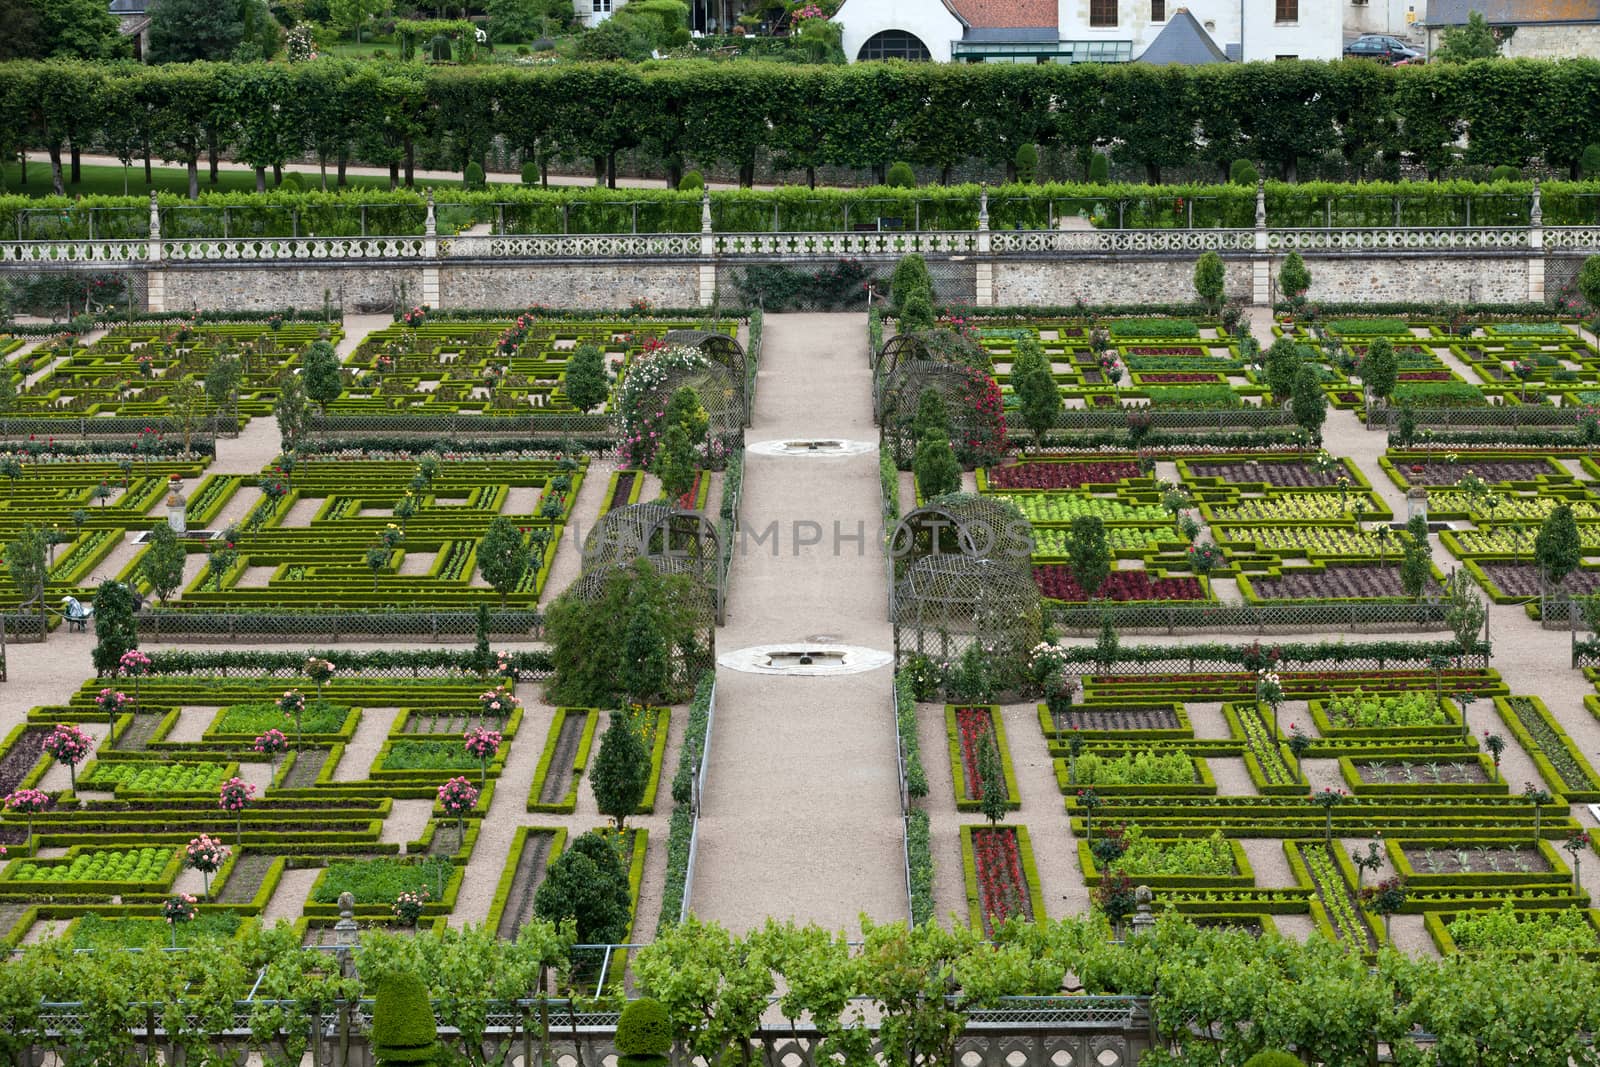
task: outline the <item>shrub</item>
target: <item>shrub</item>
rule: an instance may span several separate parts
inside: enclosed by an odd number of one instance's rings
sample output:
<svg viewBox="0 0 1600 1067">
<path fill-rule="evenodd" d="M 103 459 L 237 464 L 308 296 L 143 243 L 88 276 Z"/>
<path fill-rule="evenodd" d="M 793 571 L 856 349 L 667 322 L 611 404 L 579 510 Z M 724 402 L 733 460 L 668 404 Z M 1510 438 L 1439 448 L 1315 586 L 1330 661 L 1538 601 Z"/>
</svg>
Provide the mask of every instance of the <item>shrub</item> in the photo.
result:
<svg viewBox="0 0 1600 1067">
<path fill-rule="evenodd" d="M 671 1050 L 672 1034 L 668 1013 L 660 1002 L 650 997 L 640 997 L 625 1004 L 618 1022 L 614 1039 L 619 1058 L 619 1067 L 662 1067 L 667 1061 L 667 1053 Z"/>
<path fill-rule="evenodd" d="M 897 331 L 903 333 L 925 332 L 933 327 L 935 319 L 929 296 L 925 291 L 915 291 L 907 298 L 897 324 Z"/>
<path fill-rule="evenodd" d="M 486 187 L 486 177 L 482 167 L 477 161 L 469 161 L 464 171 L 464 187 L 470 190 L 479 190 Z"/>
<path fill-rule="evenodd" d="M 897 315 L 903 313 L 906 302 L 914 293 L 923 293 L 931 302 L 932 280 L 924 258 L 920 254 L 911 253 L 900 258 L 897 262 L 891 277 L 891 307 Z"/>
<path fill-rule="evenodd" d="M 1580 160 L 1580 169 L 1585 177 L 1592 178 L 1600 176 L 1600 144 L 1589 144 L 1584 148 Z"/>
<path fill-rule="evenodd" d="M 918 441 L 913 462 L 913 470 L 919 491 L 925 500 L 930 500 L 938 496 L 959 491 L 961 487 L 961 468 L 951 447 L 949 436 L 934 430 Z"/>
<path fill-rule="evenodd" d="M 523 164 L 521 171 L 521 183 L 531 186 L 540 184 L 541 178 L 541 170 L 536 160 L 529 160 Z"/>
<path fill-rule="evenodd" d="M 1245 1063 L 1244 1067 L 1304 1067 L 1304 1062 L 1297 1057 L 1287 1052 L 1279 1050 L 1264 1050 L 1249 1058 Z"/>
<path fill-rule="evenodd" d="M 591 831 L 576 838 L 550 866 L 547 876 L 535 893 L 534 912 L 537 917 L 556 924 L 569 919 L 575 921 L 577 944 L 614 944 L 622 942 L 627 934 L 631 909 L 627 875 L 610 841 L 600 834 Z"/>
<path fill-rule="evenodd" d="M 1600 254 L 1586 258 L 1579 272 L 1576 284 L 1579 292 L 1587 303 L 1592 312 L 1600 313 Z"/>
<path fill-rule="evenodd" d="M 1240 158 L 1233 161 L 1230 167 L 1230 184 L 1253 187 L 1259 182 L 1259 172 L 1253 163 L 1247 159 Z"/>
<path fill-rule="evenodd" d="M 379 1067 L 390 1065 L 435 1064 L 441 1052 L 437 1037 L 437 1027 L 427 987 L 417 975 L 403 970 L 386 974 L 379 984 L 375 1000 L 370 1038 L 374 1058 Z"/>
<path fill-rule="evenodd" d="M 1494 182 L 1514 182 L 1522 180 L 1519 168 L 1506 164 L 1502 164 L 1493 168 L 1490 180 Z"/>
<path fill-rule="evenodd" d="M 570 403 L 579 410 L 587 412 L 603 402 L 609 393 L 609 383 L 603 354 L 597 345 L 587 342 L 576 347 L 568 361 L 563 380 L 563 386 Z"/>
<path fill-rule="evenodd" d="M 885 180 L 885 185 L 892 188 L 915 188 L 917 183 L 914 173 L 909 163 L 902 161 L 897 161 L 888 168 Z"/>
<path fill-rule="evenodd" d="M 683 174 L 678 184 L 678 190 L 702 190 L 705 186 L 705 181 L 701 172 L 697 170 L 691 170 Z"/>
<path fill-rule="evenodd" d="M 97 674 L 106 675 L 115 673 L 125 652 L 139 648 L 133 597 L 129 587 L 119 582 L 108 579 L 99 585 L 94 600 L 94 622 L 97 642 L 92 652 L 92 659 Z"/>
</svg>

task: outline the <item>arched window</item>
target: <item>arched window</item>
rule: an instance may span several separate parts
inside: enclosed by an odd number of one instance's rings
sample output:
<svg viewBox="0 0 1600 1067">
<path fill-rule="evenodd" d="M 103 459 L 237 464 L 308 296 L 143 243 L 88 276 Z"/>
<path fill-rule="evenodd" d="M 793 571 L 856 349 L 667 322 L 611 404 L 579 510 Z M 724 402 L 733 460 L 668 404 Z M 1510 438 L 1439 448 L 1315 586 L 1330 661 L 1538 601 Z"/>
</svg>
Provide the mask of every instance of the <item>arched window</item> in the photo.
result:
<svg viewBox="0 0 1600 1067">
<path fill-rule="evenodd" d="M 867 61 L 896 59 L 912 61 L 931 61 L 931 53 L 921 40 L 913 34 L 900 30 L 884 30 L 870 37 L 862 46 L 857 57 L 859 61 Z"/>
</svg>

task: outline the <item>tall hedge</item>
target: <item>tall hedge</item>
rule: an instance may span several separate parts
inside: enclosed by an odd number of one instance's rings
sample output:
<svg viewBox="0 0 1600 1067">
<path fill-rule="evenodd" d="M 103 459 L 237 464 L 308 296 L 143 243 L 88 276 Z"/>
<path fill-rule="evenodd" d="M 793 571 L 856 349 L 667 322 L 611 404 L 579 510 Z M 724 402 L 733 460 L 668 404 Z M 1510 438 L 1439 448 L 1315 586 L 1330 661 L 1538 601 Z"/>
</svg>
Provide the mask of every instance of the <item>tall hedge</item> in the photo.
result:
<svg viewBox="0 0 1600 1067">
<path fill-rule="evenodd" d="M 1600 60 L 1509 61 L 1389 68 L 1361 61 L 1224 64 L 1160 70 L 1132 64 L 1012 65 L 878 64 L 807 66 L 700 62 L 445 67 L 329 59 L 298 65 L 197 63 L 156 67 L 59 61 L 0 63 L 0 156 L 27 147 L 59 156 L 68 144 L 104 146 L 138 160 L 145 148 L 195 169 L 215 133 L 220 146 L 259 169 L 308 152 L 325 161 L 348 157 L 410 174 L 420 145 L 444 145 L 458 171 L 498 137 L 526 157 L 558 155 L 614 163 L 617 153 L 640 148 L 656 160 L 723 164 L 751 180 L 758 156 L 775 155 L 796 171 L 825 165 L 883 168 L 897 159 L 942 171 L 973 158 L 996 169 L 1013 163 L 1024 144 L 1076 154 L 1116 142 L 1115 155 L 1157 179 L 1161 168 L 1196 157 L 1214 163 L 1220 181 L 1235 158 L 1255 159 L 1270 174 L 1293 180 L 1300 161 L 1333 154 L 1370 175 L 1401 154 L 1434 173 L 1457 162 L 1462 131 L 1470 131 L 1464 163 L 1524 168 L 1536 158 L 1578 177 L 1586 146 L 1600 142 Z"/>
</svg>

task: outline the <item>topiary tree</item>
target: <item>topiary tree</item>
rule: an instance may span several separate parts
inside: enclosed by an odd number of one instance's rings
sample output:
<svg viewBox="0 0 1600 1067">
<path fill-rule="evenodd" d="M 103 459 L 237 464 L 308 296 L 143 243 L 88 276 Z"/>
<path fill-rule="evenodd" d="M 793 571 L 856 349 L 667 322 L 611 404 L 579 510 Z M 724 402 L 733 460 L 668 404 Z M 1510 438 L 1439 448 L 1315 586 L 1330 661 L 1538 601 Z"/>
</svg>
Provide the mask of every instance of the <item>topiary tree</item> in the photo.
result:
<svg viewBox="0 0 1600 1067">
<path fill-rule="evenodd" d="M 672 1044 L 672 1029 L 668 1012 L 660 1002 L 651 997 L 641 997 L 627 1002 L 623 1007 L 615 1032 L 614 1043 L 618 1054 L 618 1067 L 666 1067 Z"/>
<path fill-rule="evenodd" d="M 911 425 L 911 435 L 915 441 L 935 432 L 942 433 L 948 437 L 951 429 L 947 406 L 943 394 L 936 389 L 928 388 L 919 393 L 917 409 Z"/>
<path fill-rule="evenodd" d="M 1360 364 L 1360 375 L 1365 386 L 1379 401 L 1387 402 L 1398 380 L 1399 362 L 1393 346 L 1387 337 L 1378 336 L 1370 341 L 1365 355 Z"/>
<path fill-rule="evenodd" d="M 1031 184 L 1035 182 L 1037 176 L 1038 162 L 1038 152 L 1036 146 L 1030 142 L 1026 142 L 1018 146 L 1013 161 L 1016 179 L 1021 184 Z"/>
<path fill-rule="evenodd" d="M 961 487 L 961 468 L 951 447 L 949 437 L 943 433 L 934 431 L 921 438 L 918 442 L 913 460 L 913 470 L 918 490 L 925 501 L 942 495 L 959 491 Z"/>
<path fill-rule="evenodd" d="M 1521 172 L 1515 165 L 1501 164 L 1492 169 L 1490 177 L 1491 182 L 1515 182 L 1521 180 Z"/>
<path fill-rule="evenodd" d="M 890 305 L 896 315 L 902 315 L 907 301 L 914 293 L 921 293 L 928 298 L 931 307 L 932 279 L 924 258 L 920 254 L 911 253 L 899 258 L 891 276 Z"/>
<path fill-rule="evenodd" d="M 479 570 L 483 577 L 500 596 L 502 608 L 509 593 L 517 587 L 529 567 L 530 553 L 522 532 L 507 516 L 501 515 L 493 519 L 479 543 L 477 553 Z"/>
<path fill-rule="evenodd" d="M 1304 1062 L 1298 1057 L 1290 1053 L 1279 1050 L 1265 1050 L 1255 1054 L 1245 1061 L 1244 1067 L 1305 1067 Z"/>
<path fill-rule="evenodd" d="M 1412 539 L 1407 542 L 1401 561 L 1399 576 L 1401 587 L 1405 596 L 1412 599 L 1420 599 L 1431 575 L 1431 563 L 1426 541 Z"/>
<path fill-rule="evenodd" d="M 1007 812 L 1008 798 L 1002 761 L 992 725 L 979 736 L 976 766 L 980 781 L 980 810 L 993 826 L 1004 819 Z"/>
<path fill-rule="evenodd" d="M 135 604 L 131 588 L 114 580 L 105 580 L 97 589 L 94 601 L 94 622 L 97 641 L 92 653 L 92 660 L 97 674 L 110 675 L 117 671 L 124 653 L 139 647 L 135 615 Z"/>
<path fill-rule="evenodd" d="M 320 339 L 309 345 L 303 360 L 302 376 L 306 396 L 316 403 L 320 412 L 325 412 L 328 405 L 342 393 L 342 383 L 337 355 L 333 345 L 325 339 Z"/>
<path fill-rule="evenodd" d="M 1225 268 L 1220 256 L 1214 251 L 1207 251 L 1200 256 L 1195 267 L 1193 281 L 1196 292 L 1211 314 L 1216 314 L 1221 308 L 1225 298 Z"/>
<path fill-rule="evenodd" d="M 1588 305 L 1592 314 L 1600 315 L 1600 255 L 1594 255 L 1586 258 L 1579 271 L 1576 282 L 1577 289 Z"/>
<path fill-rule="evenodd" d="M 1280 270 L 1279 277 L 1280 290 L 1291 305 L 1297 308 L 1304 303 L 1306 294 L 1312 283 L 1311 275 L 1298 252 L 1291 252 L 1286 258 Z"/>
<path fill-rule="evenodd" d="M 914 172 L 909 163 L 902 161 L 896 161 L 888 169 L 884 184 L 892 188 L 915 188 L 917 183 Z"/>
<path fill-rule="evenodd" d="M 1328 399 L 1322 385 L 1318 365 L 1304 362 L 1298 369 L 1293 380 L 1291 403 L 1291 411 L 1296 422 L 1310 437 L 1313 443 L 1320 442 L 1322 427 L 1327 417 Z"/>
<path fill-rule="evenodd" d="M 701 190 L 706 186 L 702 173 L 697 170 L 691 170 L 684 173 L 678 184 L 678 190 Z"/>
<path fill-rule="evenodd" d="M 163 604 L 182 585 L 186 554 L 185 548 L 177 535 L 166 522 L 159 522 L 152 530 L 146 550 L 140 562 L 140 574 L 149 584 Z"/>
<path fill-rule="evenodd" d="M 1061 393 L 1048 360 L 1035 340 L 1028 338 L 1019 343 L 1017 354 L 1011 369 L 1011 385 L 1020 407 L 1020 420 L 1033 436 L 1033 447 L 1042 447 L 1046 433 L 1054 427 L 1062 407 Z"/>
<path fill-rule="evenodd" d="M 1074 579 L 1091 601 L 1111 572 L 1112 556 L 1102 520 L 1099 516 L 1081 515 L 1073 518 L 1067 545 L 1068 564 Z"/>
<path fill-rule="evenodd" d="M 1108 158 L 1104 152 L 1095 151 L 1090 155 L 1087 173 L 1087 181 L 1091 184 L 1107 184 L 1109 180 L 1110 166 Z"/>
<path fill-rule="evenodd" d="M 1277 402 L 1282 403 L 1292 396 L 1295 379 L 1303 361 L 1302 347 L 1285 335 L 1274 341 L 1265 355 L 1264 372 L 1269 388 Z"/>
<path fill-rule="evenodd" d="M 643 799 L 650 768 L 650 757 L 635 729 L 632 715 L 624 711 L 612 711 L 592 769 L 590 783 L 599 811 L 613 819 L 616 830 L 623 830 L 626 818 L 635 813 Z"/>
<path fill-rule="evenodd" d="M 370 1039 L 372 1054 L 378 1067 L 406 1067 L 437 1064 L 442 1054 L 438 1039 L 437 1026 L 428 989 L 420 977 L 408 971 L 395 971 L 385 974 L 378 984 L 373 1010 Z"/>
<path fill-rule="evenodd" d="M 569 402 L 580 411 L 587 412 L 604 402 L 609 394 L 610 386 L 604 355 L 597 345 L 586 342 L 578 346 L 569 358 L 563 378 L 563 387 Z"/>
<path fill-rule="evenodd" d="M 665 696 L 671 684 L 671 665 L 667 646 L 662 636 L 657 605 L 643 598 L 631 611 L 623 637 L 621 672 L 618 679 L 621 691 L 631 704 L 646 705 Z"/>
<path fill-rule="evenodd" d="M 673 423 L 668 425 L 650 468 L 660 479 L 662 490 L 662 498 L 674 504 L 693 488 L 699 468 L 699 458 L 686 430 L 681 424 Z"/>
<path fill-rule="evenodd" d="M 48 582 L 50 541 L 49 534 L 37 526 L 27 525 L 19 535 L 5 546 L 4 559 L 11 580 L 21 598 L 36 601 L 41 634 L 47 633 L 47 618 L 45 600 L 45 592 Z"/>
<path fill-rule="evenodd" d="M 524 162 L 520 174 L 521 183 L 528 186 L 540 185 L 543 177 L 538 161 L 530 159 Z"/>
<path fill-rule="evenodd" d="M 1581 564 L 1583 553 L 1581 539 L 1572 508 L 1565 503 L 1556 507 L 1544 521 L 1536 537 L 1534 548 L 1534 559 L 1544 580 L 1551 586 L 1557 586 Z"/>
<path fill-rule="evenodd" d="M 917 291 L 907 297 L 905 305 L 899 316 L 897 323 L 897 333 L 912 333 L 931 330 L 936 320 L 931 301 L 927 292 Z"/>
<path fill-rule="evenodd" d="M 471 190 L 480 190 L 486 188 L 486 177 L 483 167 L 476 161 L 469 161 L 464 169 L 463 182 L 465 188 Z"/>
<path fill-rule="evenodd" d="M 1239 158 L 1232 161 L 1229 172 L 1229 180 L 1231 184 L 1241 186 L 1252 187 L 1256 186 L 1259 180 L 1259 171 L 1249 159 Z"/>
<path fill-rule="evenodd" d="M 536 917 L 555 924 L 574 920 L 577 944 L 614 944 L 622 942 L 627 935 L 631 907 L 627 876 L 610 841 L 599 833 L 591 831 L 576 837 L 551 865 L 545 879 L 535 892 L 534 911 Z"/>
<path fill-rule="evenodd" d="M 273 412 L 279 428 L 282 451 L 291 453 L 303 438 L 307 428 L 307 399 L 304 384 L 300 376 L 291 373 L 285 376 L 281 382 L 279 395 L 274 404 Z"/>
</svg>

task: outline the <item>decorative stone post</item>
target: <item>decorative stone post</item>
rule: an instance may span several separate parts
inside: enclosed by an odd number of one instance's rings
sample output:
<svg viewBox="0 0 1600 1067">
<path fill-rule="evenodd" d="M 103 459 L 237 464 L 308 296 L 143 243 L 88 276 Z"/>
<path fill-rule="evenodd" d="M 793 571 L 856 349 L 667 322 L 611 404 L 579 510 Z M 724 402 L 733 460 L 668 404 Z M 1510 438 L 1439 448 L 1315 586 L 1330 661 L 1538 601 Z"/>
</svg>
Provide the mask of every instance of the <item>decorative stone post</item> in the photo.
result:
<svg viewBox="0 0 1600 1067">
<path fill-rule="evenodd" d="M 181 537 L 186 533 L 186 510 L 187 500 L 182 491 L 182 482 L 178 475 L 173 475 L 169 482 L 169 492 L 167 500 L 167 522 L 170 529 Z"/>
<path fill-rule="evenodd" d="M 1149 886 L 1141 885 L 1135 889 L 1135 899 L 1136 905 L 1135 912 L 1130 921 L 1130 936 L 1148 932 L 1154 928 L 1156 921 L 1152 911 L 1153 893 Z"/>
<path fill-rule="evenodd" d="M 976 243 L 977 261 L 975 267 L 975 306 L 985 307 L 994 305 L 994 268 L 989 215 L 987 186 L 985 182 L 980 188 L 979 212 L 977 223 Z"/>
<path fill-rule="evenodd" d="M 700 262 L 698 268 L 698 292 L 700 306 L 709 307 L 715 303 L 717 274 L 715 238 L 713 228 L 709 188 L 702 188 L 701 211 Z"/>
<path fill-rule="evenodd" d="M 1419 514 L 1426 523 L 1428 515 L 1428 491 L 1426 487 L 1419 485 L 1414 485 L 1406 492 L 1407 521 Z"/>
<path fill-rule="evenodd" d="M 146 258 L 150 266 L 146 273 L 147 283 L 147 310 L 153 312 L 165 312 L 165 278 L 162 261 L 161 230 L 159 209 L 156 192 L 151 191 L 150 198 L 149 232 Z"/>
<path fill-rule="evenodd" d="M 1528 242 L 1531 255 L 1528 264 L 1528 289 L 1527 298 L 1529 302 L 1544 302 L 1546 295 L 1546 263 L 1543 240 L 1542 196 L 1540 179 L 1534 178 L 1530 215 Z"/>
<path fill-rule="evenodd" d="M 426 211 L 424 227 L 421 303 L 431 308 L 439 308 L 440 302 L 439 243 L 437 237 L 437 227 L 433 192 L 430 186 L 426 192 Z"/>
<path fill-rule="evenodd" d="M 1254 241 L 1254 255 L 1252 261 L 1252 305 L 1271 307 L 1271 262 L 1269 251 L 1264 185 L 1264 180 L 1258 180 L 1256 194 Z"/>
</svg>

